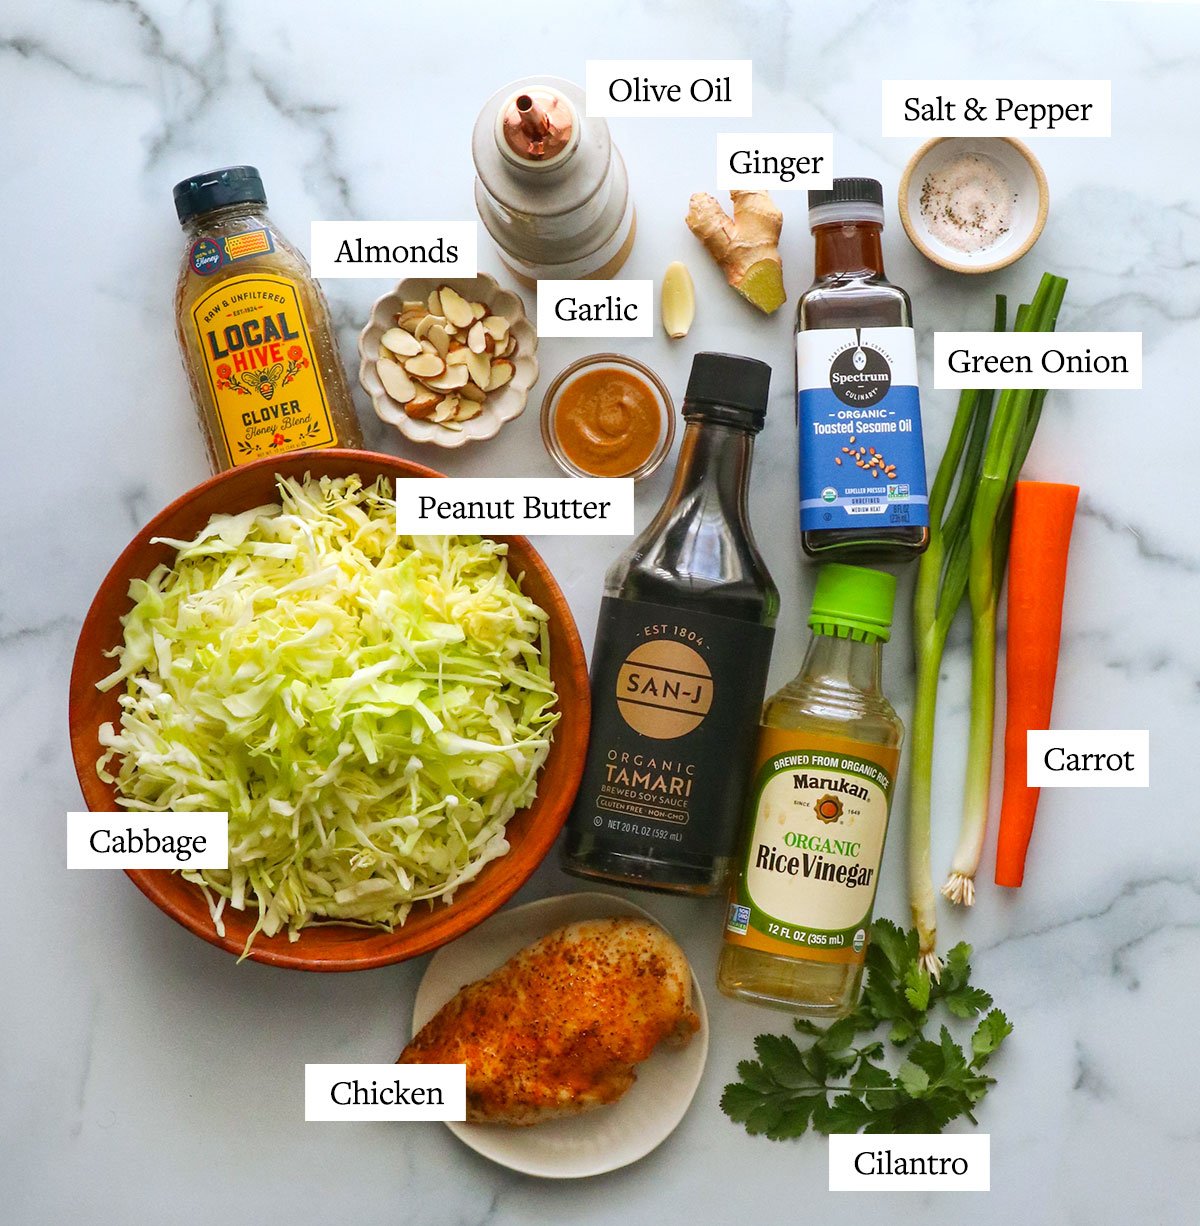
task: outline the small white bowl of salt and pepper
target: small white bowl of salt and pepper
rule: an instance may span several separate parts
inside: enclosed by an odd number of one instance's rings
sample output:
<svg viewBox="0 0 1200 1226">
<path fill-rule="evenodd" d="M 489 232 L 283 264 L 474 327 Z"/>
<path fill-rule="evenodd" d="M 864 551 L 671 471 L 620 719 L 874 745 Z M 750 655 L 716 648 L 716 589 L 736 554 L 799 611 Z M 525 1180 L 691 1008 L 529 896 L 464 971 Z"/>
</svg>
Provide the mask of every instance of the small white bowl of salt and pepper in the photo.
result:
<svg viewBox="0 0 1200 1226">
<path fill-rule="evenodd" d="M 936 264 L 953 271 L 975 274 L 989 272 L 1008 266 L 1028 252 L 1042 232 L 1048 211 L 1049 195 L 1045 174 L 1034 155 L 1019 141 L 1008 138 L 938 138 L 925 143 L 910 159 L 899 186 L 899 208 L 902 224 L 915 247 Z"/>
</svg>

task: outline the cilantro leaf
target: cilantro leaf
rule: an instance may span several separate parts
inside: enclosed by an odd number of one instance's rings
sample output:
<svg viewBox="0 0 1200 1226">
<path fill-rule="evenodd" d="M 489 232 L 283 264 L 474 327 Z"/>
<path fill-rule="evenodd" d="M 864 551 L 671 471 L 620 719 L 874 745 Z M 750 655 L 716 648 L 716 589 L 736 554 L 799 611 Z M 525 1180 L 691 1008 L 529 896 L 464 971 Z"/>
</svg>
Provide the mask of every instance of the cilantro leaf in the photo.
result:
<svg viewBox="0 0 1200 1226">
<path fill-rule="evenodd" d="M 738 1064 L 739 1081 L 726 1085 L 721 1101 L 722 1110 L 749 1132 L 776 1140 L 802 1136 L 806 1132 L 938 1132 L 960 1116 L 975 1122 L 973 1110 L 996 1082 L 981 1070 L 1013 1030 L 1010 1020 L 992 1005 L 991 995 L 970 983 L 970 946 L 962 942 L 948 952 L 940 981 L 933 981 L 919 966 L 917 935 L 881 918 L 873 923 L 863 998 L 851 1013 L 826 1027 L 805 1018 L 794 1019 L 795 1032 L 809 1041 L 804 1047 L 789 1035 L 763 1034 L 754 1041 L 757 1058 Z M 969 1057 L 945 1024 L 939 1025 L 936 1040 L 924 1033 L 932 1015 L 939 1010 L 961 1020 L 981 1016 L 971 1037 Z M 891 1044 L 905 1051 L 894 1074 L 883 1062 L 887 1048 L 878 1033 L 883 1027 Z"/>
<path fill-rule="evenodd" d="M 923 1012 L 928 1008 L 932 986 L 929 974 L 921 968 L 919 964 L 913 963 L 906 968 L 904 979 L 904 995 L 909 1005 L 915 1010 Z"/>
<path fill-rule="evenodd" d="M 971 1063 L 974 1068 L 982 1067 L 1013 1030 L 1012 1024 L 1000 1009 L 992 1009 L 981 1020 L 973 1033 L 971 1043 L 973 1055 Z"/>
</svg>

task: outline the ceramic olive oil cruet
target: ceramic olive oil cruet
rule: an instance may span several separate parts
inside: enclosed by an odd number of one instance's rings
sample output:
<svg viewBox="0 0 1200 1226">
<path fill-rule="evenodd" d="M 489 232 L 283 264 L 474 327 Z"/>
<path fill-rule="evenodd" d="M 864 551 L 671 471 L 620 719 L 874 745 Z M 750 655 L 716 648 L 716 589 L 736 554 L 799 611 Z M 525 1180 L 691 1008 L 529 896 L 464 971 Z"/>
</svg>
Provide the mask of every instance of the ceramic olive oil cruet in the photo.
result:
<svg viewBox="0 0 1200 1226">
<path fill-rule="evenodd" d="M 480 217 L 509 268 L 528 286 L 541 279 L 609 278 L 615 276 L 629 255 L 635 235 L 635 215 L 624 164 L 603 119 L 584 117 L 584 91 L 567 81 L 551 77 L 533 77 L 509 84 L 491 97 L 480 112 L 473 132 L 472 151 L 477 174 L 475 196 Z"/>
</svg>

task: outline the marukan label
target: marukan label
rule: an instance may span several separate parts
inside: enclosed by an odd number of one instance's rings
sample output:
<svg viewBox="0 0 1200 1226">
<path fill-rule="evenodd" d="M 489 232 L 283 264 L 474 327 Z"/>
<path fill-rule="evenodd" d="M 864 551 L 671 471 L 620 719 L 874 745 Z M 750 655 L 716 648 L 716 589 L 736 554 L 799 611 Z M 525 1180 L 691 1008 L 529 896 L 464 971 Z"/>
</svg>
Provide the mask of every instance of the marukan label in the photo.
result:
<svg viewBox="0 0 1200 1226">
<path fill-rule="evenodd" d="M 268 454 L 338 445 L 326 393 L 312 346 L 311 332 L 296 285 L 286 278 L 261 274 L 226 279 L 194 304 L 191 314 L 224 445 L 233 466 L 243 465 Z"/>
<path fill-rule="evenodd" d="M 726 942 L 797 959 L 855 964 L 864 960 L 888 821 L 899 750 L 828 735 L 763 726 L 760 731 L 749 803 L 742 873 L 735 884 L 726 923 Z"/>
</svg>

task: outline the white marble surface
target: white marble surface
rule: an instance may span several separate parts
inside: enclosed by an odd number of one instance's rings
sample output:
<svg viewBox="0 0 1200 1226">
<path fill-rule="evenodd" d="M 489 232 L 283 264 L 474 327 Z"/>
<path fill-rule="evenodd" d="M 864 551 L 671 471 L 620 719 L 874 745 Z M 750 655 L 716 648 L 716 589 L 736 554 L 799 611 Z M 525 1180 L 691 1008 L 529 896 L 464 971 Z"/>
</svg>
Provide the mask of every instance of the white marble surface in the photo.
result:
<svg viewBox="0 0 1200 1226">
<path fill-rule="evenodd" d="M 1189 1223 L 1200 1200 L 1200 1070 L 1193 1042 L 1200 1005 L 1200 877 L 1193 770 L 1200 683 L 1195 367 L 1200 309 L 1200 172 L 1195 161 L 1200 84 L 1200 9 L 1184 3 L 802 3 L 690 0 L 580 6 L 257 3 L 145 0 L 6 0 L 0 20 L 4 162 L 4 546 L 0 553 L 0 796 L 7 852 L 0 992 L 0 1218 L 15 1223 L 218 1222 L 480 1223 L 859 1220 L 879 1212 L 898 1222 Z M 468 136 L 478 104 L 504 81 L 538 71 L 582 80 L 585 56 L 752 56 L 755 66 L 755 130 L 835 130 L 838 170 L 881 177 L 890 198 L 912 143 L 879 138 L 880 77 L 1112 77 L 1113 139 L 1038 141 L 1054 202 L 1038 249 L 1014 270 L 978 282 L 940 273 L 912 252 L 889 208 L 888 268 L 913 294 L 924 356 L 935 327 L 986 327 L 992 290 L 1028 295 L 1043 267 L 1070 276 L 1064 327 L 1143 331 L 1147 371 L 1142 393 L 1054 394 L 1028 466 L 1033 475 L 1082 483 L 1056 717 L 1059 725 L 1152 729 L 1154 791 L 1062 792 L 1044 796 L 1027 887 L 1009 898 L 987 888 L 973 915 L 943 917 L 944 934 L 976 943 L 978 974 L 1017 1024 L 981 1120 L 992 1136 L 993 1192 L 968 1199 L 917 1193 L 869 1200 L 825 1192 L 825 1144 L 753 1140 L 719 1114 L 717 1096 L 759 1030 L 785 1025 L 778 1017 L 708 995 L 714 1032 L 709 1068 L 690 1115 L 660 1151 L 625 1172 L 565 1187 L 515 1176 L 471 1154 L 440 1126 L 302 1124 L 302 1063 L 392 1059 L 403 1037 L 421 962 L 353 976 L 313 977 L 236 962 L 165 920 L 119 875 L 66 872 L 62 815 L 80 803 L 66 738 L 66 680 L 76 633 L 97 581 L 138 525 L 206 472 L 172 335 L 171 294 L 181 250 L 169 189 L 184 174 L 242 160 L 262 168 L 277 222 L 303 242 L 311 218 L 472 215 Z M 798 663 L 811 574 L 797 559 L 787 309 L 765 322 L 725 290 L 681 223 L 690 191 L 712 187 L 714 120 L 613 122 L 639 204 L 641 231 L 627 274 L 653 278 L 675 257 L 693 266 L 701 314 L 686 344 L 629 343 L 680 390 L 692 351 L 715 347 L 767 358 L 779 374 L 753 481 L 753 519 L 785 599 L 771 680 L 781 683 Z M 949 657 L 940 726 L 938 866 L 947 862 L 954 833 L 966 688 L 961 638 Z M 590 641 L 603 569 L 617 544 L 556 538 L 542 542 Z M 553 475 L 531 412 L 487 447 L 439 460 L 452 472 Z M 719 906 L 639 898 L 681 936 L 704 982 L 712 982 Z M 783 251 L 793 297 L 812 268 L 801 196 L 787 195 Z M 379 281 L 331 283 L 346 361 Z M 878 911 L 903 916 L 902 837 L 889 844 Z M 949 424 L 953 394 L 925 395 L 928 447 L 936 455 Z M 904 709 L 912 689 L 904 633 L 889 651 L 888 684 Z M 519 898 L 572 888 L 550 861 Z M 549 374 L 587 346 L 547 340 L 540 355 Z M 667 488 L 663 473 L 638 492 L 643 522 Z M 371 423 L 371 443 L 398 452 L 399 442 Z"/>
</svg>

